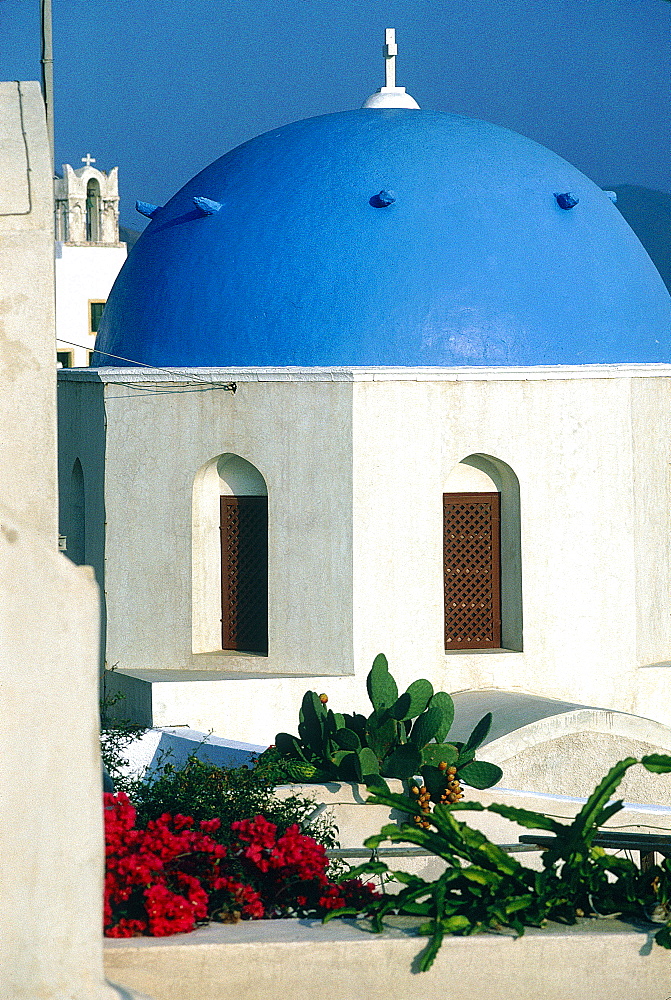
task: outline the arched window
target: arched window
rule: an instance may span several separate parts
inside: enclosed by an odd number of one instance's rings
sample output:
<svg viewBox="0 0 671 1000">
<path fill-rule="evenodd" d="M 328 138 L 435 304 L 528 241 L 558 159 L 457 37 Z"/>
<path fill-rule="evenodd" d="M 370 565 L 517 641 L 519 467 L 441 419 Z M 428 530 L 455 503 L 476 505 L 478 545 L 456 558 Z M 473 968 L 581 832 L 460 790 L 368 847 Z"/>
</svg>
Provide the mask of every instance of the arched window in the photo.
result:
<svg viewBox="0 0 671 1000">
<path fill-rule="evenodd" d="M 463 459 L 452 471 L 445 485 L 443 531 L 445 626 L 445 647 L 446 651 L 503 648 L 522 650 L 522 603 L 520 509 L 519 483 L 513 470 L 503 462 L 490 456 L 476 454 Z"/>
<path fill-rule="evenodd" d="M 265 479 L 258 469 L 240 456 L 228 453 L 212 459 L 201 468 L 195 478 L 193 496 L 193 556 L 192 579 L 193 609 L 193 652 L 209 652 L 227 650 L 266 655 L 268 648 L 268 500 Z"/>
<path fill-rule="evenodd" d="M 66 553 L 73 562 L 79 565 L 84 565 L 86 561 L 85 491 L 83 470 L 79 458 L 74 461 L 70 482 L 69 513 L 68 522 L 63 526 L 66 537 Z"/>
<path fill-rule="evenodd" d="M 86 238 L 88 242 L 100 242 L 101 222 L 101 208 L 100 187 L 97 179 L 93 178 L 88 181 L 87 187 L 86 208 Z"/>
</svg>

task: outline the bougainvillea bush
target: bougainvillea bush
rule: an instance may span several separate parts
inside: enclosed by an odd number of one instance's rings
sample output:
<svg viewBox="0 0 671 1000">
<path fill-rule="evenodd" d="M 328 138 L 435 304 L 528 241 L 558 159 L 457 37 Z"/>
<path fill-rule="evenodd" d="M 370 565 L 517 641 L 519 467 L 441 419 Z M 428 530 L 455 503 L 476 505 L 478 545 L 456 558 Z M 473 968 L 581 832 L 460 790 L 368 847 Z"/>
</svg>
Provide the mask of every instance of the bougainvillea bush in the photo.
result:
<svg viewBox="0 0 671 1000">
<path fill-rule="evenodd" d="M 142 935 L 163 936 L 187 932 L 210 920 L 235 921 L 239 919 L 321 916 L 340 908 L 361 909 L 376 896 L 372 886 L 354 878 L 335 883 L 326 876 L 328 861 L 324 847 L 302 832 L 296 823 L 281 832 L 275 824 L 262 816 L 231 822 L 226 845 L 217 841 L 222 826 L 219 818 L 194 820 L 193 816 L 165 813 L 138 829 L 135 809 L 125 793 L 105 794 L 106 867 L 104 921 L 106 937 L 128 937 Z"/>
<path fill-rule="evenodd" d="M 274 793 L 279 777 L 272 765 L 257 763 L 255 767 L 224 768 L 199 759 L 195 753 L 190 755 L 183 767 L 178 768 L 168 761 L 148 778 L 138 780 L 115 790 L 127 792 L 137 812 L 136 825 L 145 828 L 150 820 L 154 820 L 166 813 L 188 815 L 197 820 L 219 817 L 221 824 L 215 835 L 217 842 L 229 844 L 232 822 L 263 815 L 282 831 L 297 823 L 302 831 L 312 837 L 328 849 L 337 846 L 337 830 L 328 815 L 313 815 L 318 811 L 312 798 L 296 795 L 280 799 Z"/>
</svg>

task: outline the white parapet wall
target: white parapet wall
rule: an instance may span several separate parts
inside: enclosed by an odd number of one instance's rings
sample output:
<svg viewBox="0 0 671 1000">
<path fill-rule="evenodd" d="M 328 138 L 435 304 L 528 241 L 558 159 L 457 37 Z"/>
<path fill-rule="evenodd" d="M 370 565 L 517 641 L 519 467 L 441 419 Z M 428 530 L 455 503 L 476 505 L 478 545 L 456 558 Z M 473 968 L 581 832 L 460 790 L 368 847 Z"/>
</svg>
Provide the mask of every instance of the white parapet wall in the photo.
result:
<svg viewBox="0 0 671 1000">
<path fill-rule="evenodd" d="M 56 471 L 54 347 L 53 180 L 42 95 L 36 82 L 0 83 L 0 307 L 4 331 L 0 343 L 0 416 L 3 428 L 0 446 L 0 834 L 0 998 L 9 1000 L 129 1000 L 128 990 L 118 991 L 104 981 L 101 927 L 104 861 L 98 710 L 99 601 L 92 571 L 75 565 L 58 552 Z"/>
<path fill-rule="evenodd" d="M 37 82 L 0 82 L 0 174 L 0 313 L 3 322 L 0 349 L 1 412 L 4 418 L 0 447 L 0 498 L 23 520 L 30 524 L 55 548 L 57 544 L 57 502 L 55 387 L 53 216 L 52 174 L 42 96 Z"/>
<path fill-rule="evenodd" d="M 417 997 L 428 1000 L 665 1000 L 671 993 L 671 956 L 651 939 L 653 933 L 611 920 L 582 921 L 574 927 L 551 925 L 543 930 L 529 929 L 521 939 L 504 934 L 446 938 L 432 968 L 427 973 L 414 972 L 414 960 L 428 939 L 416 937 L 417 920 L 397 918 L 382 935 L 372 934 L 348 921 L 334 921 L 327 925 L 307 920 L 256 921 L 206 927 L 189 934 L 168 938 L 107 941 L 104 964 L 110 978 L 151 994 L 157 1000 L 221 1000 L 226 997 L 248 1000 L 408 1000 Z"/>
<path fill-rule="evenodd" d="M 363 785 L 333 782 L 326 785 L 288 785 L 277 788 L 277 794 L 284 798 L 296 794 L 315 799 L 315 815 L 325 811 L 333 819 L 338 829 L 339 842 L 342 848 L 362 848 L 361 858 L 347 860 L 358 865 L 370 855 L 362 849 L 366 839 L 379 832 L 385 824 L 406 820 L 405 816 L 385 806 L 368 804 L 369 793 Z M 458 819 L 479 830 L 495 843 L 509 846 L 517 844 L 521 834 L 528 834 L 529 830 L 494 813 L 477 811 L 477 807 L 497 803 L 543 813 L 569 824 L 584 804 L 585 798 L 546 794 L 497 787 L 484 790 L 465 788 L 464 804 L 473 803 L 477 806 L 473 811 L 459 811 Z M 671 834 L 671 807 L 625 802 L 623 809 L 609 820 L 605 828 L 622 832 L 652 834 Z M 406 858 L 392 861 L 382 857 L 390 867 L 412 872 L 428 879 L 436 878 L 444 866 L 434 855 L 421 858 Z M 540 853 L 529 853 L 525 850 L 519 859 L 525 865 L 536 868 L 540 867 Z M 401 781 L 391 780 L 387 783 L 395 794 L 403 793 Z M 635 773 L 643 772 L 643 768 L 634 768 Z"/>
</svg>

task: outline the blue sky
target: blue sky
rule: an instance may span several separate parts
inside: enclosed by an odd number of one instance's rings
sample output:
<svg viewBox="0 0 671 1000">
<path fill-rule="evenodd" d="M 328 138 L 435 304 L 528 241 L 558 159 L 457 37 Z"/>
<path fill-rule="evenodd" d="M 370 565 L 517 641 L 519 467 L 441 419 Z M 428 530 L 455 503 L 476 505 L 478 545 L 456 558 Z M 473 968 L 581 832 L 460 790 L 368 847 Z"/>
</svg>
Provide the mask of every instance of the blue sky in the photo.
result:
<svg viewBox="0 0 671 1000">
<path fill-rule="evenodd" d="M 357 107 L 383 82 L 381 50 L 385 27 L 396 27 L 399 46 L 398 79 L 423 107 L 482 118 L 530 136 L 561 154 L 602 185 L 636 184 L 671 193 L 671 3 L 658 0 L 358 0 L 349 4 L 327 0 L 135 0 L 117 5 L 105 0 L 52 0 L 54 21 L 56 161 L 80 166 L 80 158 L 89 151 L 103 170 L 119 165 L 123 223 L 141 229 L 145 221 L 132 210 L 136 199 L 162 204 L 194 173 L 237 144 L 261 132 L 296 119 Z M 0 0 L 0 79 L 39 79 L 39 0 Z"/>
</svg>

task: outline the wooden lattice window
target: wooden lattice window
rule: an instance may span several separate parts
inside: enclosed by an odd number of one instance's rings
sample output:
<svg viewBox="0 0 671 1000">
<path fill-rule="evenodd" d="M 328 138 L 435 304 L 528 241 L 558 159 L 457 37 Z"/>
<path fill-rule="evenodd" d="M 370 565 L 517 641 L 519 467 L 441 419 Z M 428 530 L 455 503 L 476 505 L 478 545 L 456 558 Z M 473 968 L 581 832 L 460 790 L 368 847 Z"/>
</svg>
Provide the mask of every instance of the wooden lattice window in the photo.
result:
<svg viewBox="0 0 671 1000">
<path fill-rule="evenodd" d="M 444 544 L 445 650 L 463 649 L 501 648 L 500 556 L 500 493 L 444 493 Z"/>
<path fill-rule="evenodd" d="M 267 613 L 268 609 L 268 505 L 266 496 L 221 496 L 222 605 L 222 649 L 267 653 L 268 645 Z"/>
</svg>

